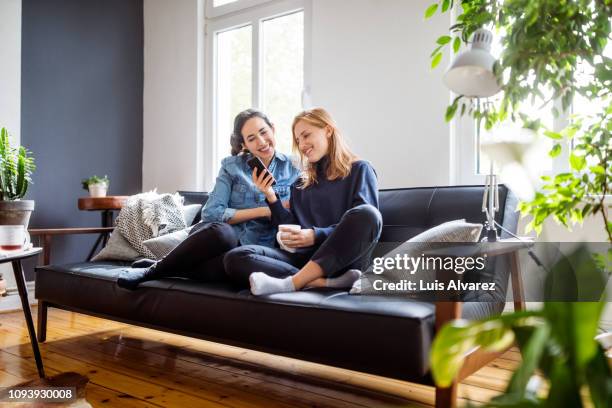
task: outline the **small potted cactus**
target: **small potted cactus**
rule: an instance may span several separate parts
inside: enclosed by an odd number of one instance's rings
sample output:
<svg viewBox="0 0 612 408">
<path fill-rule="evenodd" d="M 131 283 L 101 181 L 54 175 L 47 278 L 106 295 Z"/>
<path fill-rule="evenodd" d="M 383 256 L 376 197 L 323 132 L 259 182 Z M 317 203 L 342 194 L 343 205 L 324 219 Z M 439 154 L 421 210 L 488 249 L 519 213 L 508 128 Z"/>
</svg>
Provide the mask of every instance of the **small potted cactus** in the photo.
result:
<svg viewBox="0 0 612 408">
<path fill-rule="evenodd" d="M 9 134 L 6 128 L 0 129 L 0 225 L 23 225 L 26 230 L 28 226 L 31 213 L 34 209 L 35 202 L 32 200 L 22 200 L 26 193 L 32 181 L 31 176 L 35 168 L 34 159 L 29 151 L 23 146 L 15 147 L 11 146 L 9 139 Z"/>
<path fill-rule="evenodd" d="M 107 193 L 109 185 L 109 180 L 108 176 L 100 177 L 95 175 L 88 178 L 82 180 L 82 185 L 83 189 L 88 190 L 91 197 L 105 197 Z"/>
</svg>

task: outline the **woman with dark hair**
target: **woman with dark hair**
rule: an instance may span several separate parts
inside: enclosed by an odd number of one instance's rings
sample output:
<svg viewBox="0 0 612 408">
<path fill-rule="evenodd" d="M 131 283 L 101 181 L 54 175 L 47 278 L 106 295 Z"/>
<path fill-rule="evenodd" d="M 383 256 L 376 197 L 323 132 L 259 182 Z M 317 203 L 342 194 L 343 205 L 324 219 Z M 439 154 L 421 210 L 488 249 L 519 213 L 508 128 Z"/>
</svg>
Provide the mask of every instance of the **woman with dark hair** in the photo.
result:
<svg viewBox="0 0 612 408">
<path fill-rule="evenodd" d="M 278 240 L 283 249 L 254 245 L 246 245 L 231 250 L 224 257 L 225 271 L 241 286 L 249 285 L 253 295 L 263 295 L 300 290 L 306 287 L 321 287 L 348 288 L 360 277 L 360 270 L 368 265 L 371 252 L 378 240 L 382 229 L 382 218 L 378 208 L 378 187 L 376 173 L 369 162 L 358 159 L 350 150 L 337 126 L 328 112 L 321 108 L 315 108 L 298 114 L 292 125 L 294 151 L 299 152 L 304 170 L 300 179 L 291 188 L 290 206 L 285 206 L 272 187 L 272 179 L 265 174 L 253 174 L 253 182 L 265 196 L 272 215 L 272 223 L 279 228 Z"/>
<path fill-rule="evenodd" d="M 264 113 L 254 109 L 248 109 L 238 114 L 235 119 L 233 132 L 230 138 L 231 156 L 224 158 L 214 187 L 202 211 L 202 221 L 191 229 L 188 238 L 162 259 L 145 268 L 135 268 L 122 274 L 118 280 L 118 286 L 134 290 L 141 282 L 167 277 L 186 277 L 203 281 L 215 281 L 227 279 L 223 267 L 223 255 L 228 251 L 240 245 L 256 244 L 272 248 L 275 244 L 275 230 L 270 222 L 271 212 L 265 200 L 265 196 L 252 181 L 252 169 L 247 165 L 247 160 L 254 156 L 261 160 L 277 183 L 272 187 L 282 202 L 289 202 L 290 187 L 299 176 L 299 172 L 293 165 L 289 157 L 275 150 L 275 127 Z M 145 266 L 146 262 L 137 262 L 131 266 Z"/>
</svg>

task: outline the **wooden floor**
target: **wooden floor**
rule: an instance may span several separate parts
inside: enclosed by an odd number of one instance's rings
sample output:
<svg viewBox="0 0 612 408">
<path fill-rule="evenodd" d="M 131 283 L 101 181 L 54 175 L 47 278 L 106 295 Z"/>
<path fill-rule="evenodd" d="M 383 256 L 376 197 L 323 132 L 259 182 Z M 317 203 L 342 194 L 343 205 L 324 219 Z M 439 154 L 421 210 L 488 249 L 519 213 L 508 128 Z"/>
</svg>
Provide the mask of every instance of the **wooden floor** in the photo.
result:
<svg viewBox="0 0 612 408">
<path fill-rule="evenodd" d="M 389 407 L 430 406 L 434 403 L 433 388 L 329 367 L 160 332 L 50 308 L 47 341 L 41 347 L 47 376 L 69 371 L 78 372 L 88 377 L 87 400 L 95 407 L 299 407 Z M 37 378 L 22 311 L 0 314 L 0 388 Z M 478 404 L 486 401 L 501 391 L 521 359 L 519 353 L 513 349 L 466 380 L 460 387 L 461 406 L 467 401 Z"/>
</svg>

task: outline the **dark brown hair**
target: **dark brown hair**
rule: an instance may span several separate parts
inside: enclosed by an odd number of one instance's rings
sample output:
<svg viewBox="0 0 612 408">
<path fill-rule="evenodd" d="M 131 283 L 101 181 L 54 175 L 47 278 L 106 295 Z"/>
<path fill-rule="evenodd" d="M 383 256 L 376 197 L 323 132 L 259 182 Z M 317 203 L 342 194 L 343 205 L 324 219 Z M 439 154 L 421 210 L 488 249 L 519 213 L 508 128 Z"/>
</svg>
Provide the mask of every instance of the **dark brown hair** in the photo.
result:
<svg viewBox="0 0 612 408">
<path fill-rule="evenodd" d="M 234 156 L 244 152 L 243 148 L 244 140 L 242 133 L 242 129 L 248 120 L 256 117 L 264 120 L 267 125 L 271 128 L 273 128 L 273 125 L 267 116 L 262 112 L 256 109 L 248 109 L 237 114 L 234 120 L 234 126 L 232 135 L 230 137 L 231 151 L 231 155 Z"/>
</svg>

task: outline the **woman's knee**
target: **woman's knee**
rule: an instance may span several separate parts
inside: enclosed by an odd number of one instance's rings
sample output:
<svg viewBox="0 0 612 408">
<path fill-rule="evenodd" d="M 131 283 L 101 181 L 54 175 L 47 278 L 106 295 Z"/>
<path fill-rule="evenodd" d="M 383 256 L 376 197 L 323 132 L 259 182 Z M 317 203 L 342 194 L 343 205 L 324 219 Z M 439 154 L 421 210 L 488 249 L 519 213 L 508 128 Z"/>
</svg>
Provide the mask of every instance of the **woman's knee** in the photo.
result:
<svg viewBox="0 0 612 408">
<path fill-rule="evenodd" d="M 201 227 L 196 231 L 192 232 L 191 235 L 196 235 L 205 241 L 212 242 L 220 248 L 221 252 L 225 252 L 237 247 L 238 245 L 238 239 L 234 230 L 231 225 L 221 222 L 212 222 Z"/>
<path fill-rule="evenodd" d="M 375 231 L 379 233 L 382 229 L 382 216 L 379 210 L 375 207 L 369 204 L 362 204 L 347 210 L 346 216 L 361 226 L 367 226 L 371 227 L 373 231 Z"/>
<path fill-rule="evenodd" d="M 248 283 L 248 276 L 252 271 L 249 265 L 249 257 L 256 253 L 254 246 L 247 245 L 245 246 L 237 247 L 231 250 L 224 255 L 223 260 L 224 268 L 227 274 L 238 283 Z"/>
</svg>

